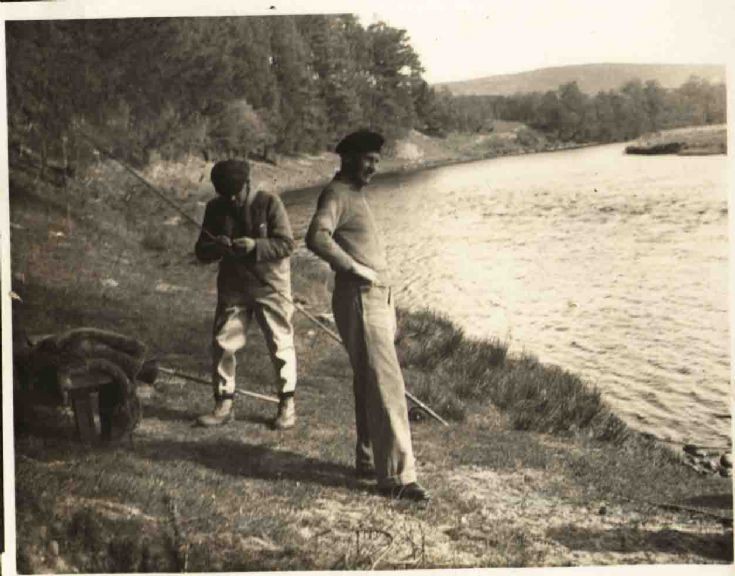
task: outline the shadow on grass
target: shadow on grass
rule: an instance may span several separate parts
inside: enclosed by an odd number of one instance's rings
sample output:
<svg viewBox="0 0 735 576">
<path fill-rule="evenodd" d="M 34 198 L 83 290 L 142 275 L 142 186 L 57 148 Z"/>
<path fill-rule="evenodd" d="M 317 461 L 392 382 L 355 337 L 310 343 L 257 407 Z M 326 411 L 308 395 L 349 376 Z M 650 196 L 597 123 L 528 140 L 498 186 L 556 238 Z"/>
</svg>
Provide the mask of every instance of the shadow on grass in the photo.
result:
<svg viewBox="0 0 735 576">
<path fill-rule="evenodd" d="M 76 286 L 58 286 L 33 284 L 23 286 L 24 305 L 13 312 L 14 325 L 22 326 L 29 334 L 44 334 L 88 326 L 110 330 L 137 338 L 147 344 L 150 357 L 158 357 L 170 354 L 178 354 L 185 358 L 198 357 L 207 346 L 209 333 L 211 329 L 211 310 L 200 310 L 189 301 L 166 298 L 154 293 L 142 294 L 116 290 L 95 289 L 87 284 L 80 284 Z M 180 314 L 180 307 L 189 309 L 187 314 Z"/>
<path fill-rule="evenodd" d="M 144 418 L 152 418 L 164 421 L 191 423 L 192 426 L 196 427 L 196 419 L 200 416 L 207 413 L 211 410 L 212 406 L 208 405 L 202 409 L 178 409 L 160 405 L 147 404 L 144 408 L 143 415 Z M 239 409 L 236 413 L 236 420 L 256 424 L 270 426 L 272 422 L 275 411 L 273 415 L 269 416 L 259 413 L 254 410 Z"/>
<path fill-rule="evenodd" d="M 725 493 L 721 494 L 696 496 L 685 500 L 682 502 L 686 505 L 699 507 L 732 510 L 733 504 L 733 497 L 732 493 Z"/>
<path fill-rule="evenodd" d="M 143 410 L 143 419 L 152 418 L 164 421 L 171 421 L 190 422 L 193 424 L 198 416 L 200 416 L 203 412 L 199 410 L 187 409 L 176 409 L 165 406 L 152 404 L 145 404 Z"/>
<path fill-rule="evenodd" d="M 287 480 L 317 484 L 327 487 L 343 487 L 355 490 L 366 490 L 366 485 L 354 477 L 354 469 L 349 466 L 317 459 L 288 451 L 274 449 L 263 446 L 225 440 L 219 440 L 215 442 L 145 441 L 136 443 L 135 451 L 138 455 L 158 462 L 186 460 L 229 476 L 271 480 Z"/>
<path fill-rule="evenodd" d="M 55 414 L 51 419 L 45 419 L 46 414 L 40 414 L 36 412 L 33 417 L 25 416 L 22 419 L 16 416 L 14 430 L 16 439 L 35 438 L 47 442 L 75 443 L 79 444 L 77 437 L 76 428 L 71 416 L 67 418 L 63 418 Z"/>
<path fill-rule="evenodd" d="M 552 529 L 546 532 L 548 536 L 572 550 L 581 550 L 599 553 L 603 551 L 619 553 L 632 553 L 638 551 L 676 554 L 679 558 L 683 554 L 692 554 L 716 561 L 733 562 L 733 545 L 731 533 L 709 534 L 700 534 L 671 529 L 653 530 L 643 530 L 632 527 L 622 527 L 609 530 L 589 530 L 573 526 L 567 526 Z"/>
</svg>

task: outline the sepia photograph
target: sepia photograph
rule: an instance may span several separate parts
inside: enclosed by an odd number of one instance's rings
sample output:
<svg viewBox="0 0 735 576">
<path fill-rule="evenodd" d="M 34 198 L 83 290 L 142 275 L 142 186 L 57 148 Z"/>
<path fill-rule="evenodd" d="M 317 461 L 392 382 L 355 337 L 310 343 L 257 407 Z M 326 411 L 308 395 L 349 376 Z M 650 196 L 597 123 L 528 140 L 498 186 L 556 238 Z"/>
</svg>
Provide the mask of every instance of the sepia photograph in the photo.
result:
<svg viewBox="0 0 735 576">
<path fill-rule="evenodd" d="M 622 570 L 728 570 L 733 564 L 729 197 L 733 172 L 728 149 L 728 74 L 735 6 L 725 0 L 595 3 L 578 0 L 461 2 L 447 4 L 380 1 L 323 9 L 270 6 L 172 13 L 46 2 L 3 5 L 4 64 L 3 305 L 4 570 L 25 574 L 408 570 L 478 568 L 616 567 Z"/>
</svg>

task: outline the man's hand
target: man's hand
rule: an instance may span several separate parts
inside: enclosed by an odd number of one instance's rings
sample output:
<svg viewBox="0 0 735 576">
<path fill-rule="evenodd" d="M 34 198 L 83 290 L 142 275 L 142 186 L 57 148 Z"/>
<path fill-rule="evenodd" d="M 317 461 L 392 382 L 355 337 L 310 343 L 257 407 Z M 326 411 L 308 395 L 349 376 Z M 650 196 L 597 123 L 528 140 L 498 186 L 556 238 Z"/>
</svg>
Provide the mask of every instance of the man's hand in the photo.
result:
<svg viewBox="0 0 735 576">
<path fill-rule="evenodd" d="M 231 239 L 225 235 L 219 235 L 214 238 L 218 253 L 220 257 L 226 255 L 231 251 L 232 245 Z"/>
<path fill-rule="evenodd" d="M 354 262 L 351 269 L 352 273 L 369 282 L 372 284 L 377 280 L 377 275 L 376 271 L 368 267 L 357 262 Z"/>
<path fill-rule="evenodd" d="M 232 242 L 233 247 L 237 249 L 241 253 L 248 254 L 255 248 L 256 244 L 255 239 L 245 236 L 234 239 Z"/>
</svg>

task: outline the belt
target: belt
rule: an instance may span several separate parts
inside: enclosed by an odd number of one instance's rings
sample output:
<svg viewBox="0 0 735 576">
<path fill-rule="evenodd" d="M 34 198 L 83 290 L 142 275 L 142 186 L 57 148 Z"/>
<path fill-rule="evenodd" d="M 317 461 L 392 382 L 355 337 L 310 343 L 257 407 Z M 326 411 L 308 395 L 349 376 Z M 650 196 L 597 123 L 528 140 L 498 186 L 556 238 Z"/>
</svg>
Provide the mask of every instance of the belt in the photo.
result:
<svg viewBox="0 0 735 576">
<path fill-rule="evenodd" d="M 379 281 L 371 282 L 361 277 L 349 272 L 337 272 L 335 276 L 335 286 L 337 284 L 351 287 L 364 288 L 373 288 L 371 287 L 387 289 L 391 288 L 390 285 Z"/>
</svg>

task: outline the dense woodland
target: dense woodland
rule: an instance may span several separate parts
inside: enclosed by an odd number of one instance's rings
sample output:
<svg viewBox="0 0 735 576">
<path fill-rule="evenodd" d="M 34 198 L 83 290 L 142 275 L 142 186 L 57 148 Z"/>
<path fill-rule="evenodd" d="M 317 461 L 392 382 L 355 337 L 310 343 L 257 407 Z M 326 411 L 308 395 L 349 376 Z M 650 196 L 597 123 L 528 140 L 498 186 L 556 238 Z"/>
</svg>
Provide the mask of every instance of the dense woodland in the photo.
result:
<svg viewBox="0 0 735 576">
<path fill-rule="evenodd" d="M 424 130 L 441 135 L 448 130 L 466 132 L 484 132 L 492 129 L 492 119 L 519 121 L 562 141 L 587 142 L 608 142 L 632 139 L 646 132 L 676 127 L 726 123 L 726 93 L 724 84 L 712 84 L 700 78 L 693 77 L 677 89 L 665 89 L 655 80 L 644 82 L 636 80 L 627 83 L 618 90 L 600 92 L 593 96 L 583 93 L 575 82 L 563 84 L 556 91 L 535 92 L 510 96 L 453 96 L 446 92 L 432 94 L 430 109 L 420 115 L 426 123 Z"/>
<path fill-rule="evenodd" d="M 312 153 L 331 148 L 343 133 L 359 127 L 371 127 L 385 133 L 391 141 L 413 128 L 440 137 L 452 132 L 490 132 L 496 119 L 521 121 L 561 141 L 609 141 L 633 138 L 644 132 L 668 127 L 725 122 L 725 87 L 694 78 L 676 90 L 666 90 L 655 82 L 631 82 L 619 90 L 590 96 L 582 93 L 574 82 L 552 91 L 511 96 L 456 96 L 433 89 L 422 78 L 423 68 L 406 32 L 381 23 L 365 27 L 353 16 L 302 16 L 10 22 L 6 23 L 8 111 L 11 156 L 20 151 L 56 161 L 82 162 L 90 153 L 79 136 L 81 130 L 92 132 L 127 159 L 141 166 L 156 156 L 171 158 L 186 154 L 259 156 L 266 160 L 277 154 Z"/>
</svg>

